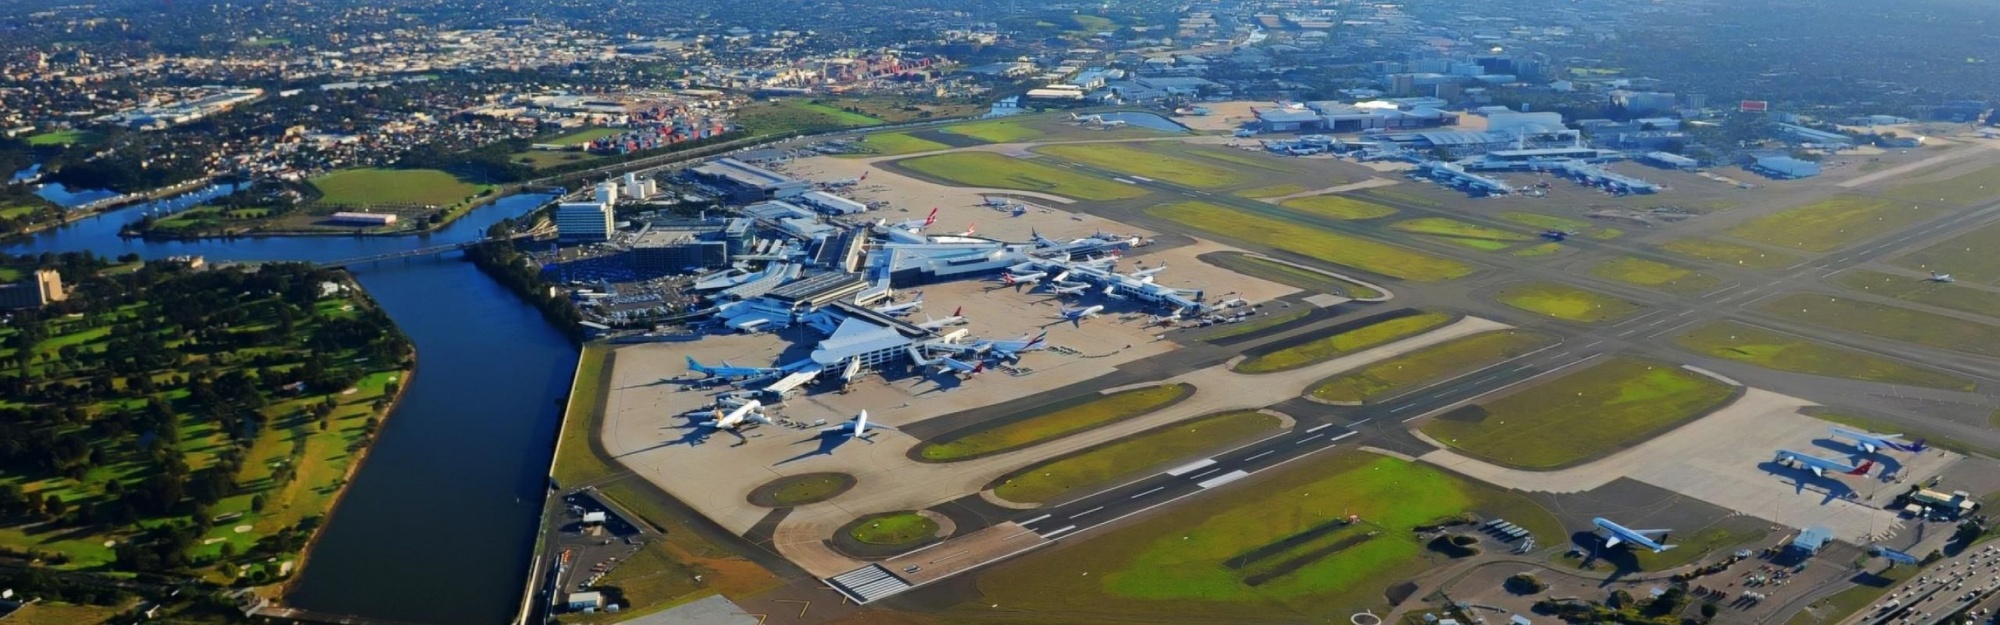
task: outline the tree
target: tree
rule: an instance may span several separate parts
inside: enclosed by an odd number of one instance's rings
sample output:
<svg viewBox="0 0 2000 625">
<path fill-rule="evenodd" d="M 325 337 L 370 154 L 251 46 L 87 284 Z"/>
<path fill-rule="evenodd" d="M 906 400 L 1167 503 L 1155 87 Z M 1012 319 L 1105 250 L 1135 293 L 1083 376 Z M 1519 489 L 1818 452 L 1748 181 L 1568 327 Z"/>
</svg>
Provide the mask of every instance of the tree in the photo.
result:
<svg viewBox="0 0 2000 625">
<path fill-rule="evenodd" d="M 1539 593 L 1546 589 L 1546 585 L 1533 575 L 1528 573 L 1521 573 L 1508 577 L 1503 586 L 1509 591 L 1518 595 L 1527 595 Z"/>
</svg>

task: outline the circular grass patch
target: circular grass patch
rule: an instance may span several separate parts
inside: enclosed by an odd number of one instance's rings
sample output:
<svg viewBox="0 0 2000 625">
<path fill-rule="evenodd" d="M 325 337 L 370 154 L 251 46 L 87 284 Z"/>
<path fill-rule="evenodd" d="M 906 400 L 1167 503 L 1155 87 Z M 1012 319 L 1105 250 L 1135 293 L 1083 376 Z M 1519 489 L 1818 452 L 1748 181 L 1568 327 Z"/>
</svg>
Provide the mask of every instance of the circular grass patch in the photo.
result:
<svg viewBox="0 0 2000 625">
<path fill-rule="evenodd" d="M 855 540 L 868 545 L 887 547 L 909 546 L 925 542 L 935 537 L 940 528 L 937 522 L 914 511 L 899 511 L 861 517 L 847 529 L 846 533 Z"/>
<path fill-rule="evenodd" d="M 822 472 L 782 477 L 757 487 L 748 496 L 749 503 L 760 507 L 775 508 L 795 507 L 828 501 L 852 489 L 858 481 L 855 477 L 846 473 Z"/>
</svg>

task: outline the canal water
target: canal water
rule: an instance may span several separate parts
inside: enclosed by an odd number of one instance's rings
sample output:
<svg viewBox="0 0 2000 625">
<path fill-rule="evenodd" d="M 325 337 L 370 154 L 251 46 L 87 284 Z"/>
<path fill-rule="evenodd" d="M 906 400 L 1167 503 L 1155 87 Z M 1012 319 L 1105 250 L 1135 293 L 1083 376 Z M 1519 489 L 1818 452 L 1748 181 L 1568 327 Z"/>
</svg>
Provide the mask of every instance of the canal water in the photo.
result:
<svg viewBox="0 0 2000 625">
<path fill-rule="evenodd" d="M 575 365 L 576 349 L 529 306 L 454 254 L 351 268 L 358 279 L 417 345 L 418 370 L 328 523 L 287 601 L 292 607 L 403 622 L 445 625 L 503 624 L 514 615 L 525 582 L 561 406 Z M 527 213 L 550 197 L 520 194 L 480 208 L 441 231 L 425 236 L 272 238 L 190 241 L 149 241 L 117 237 L 121 225 L 138 218 L 139 210 L 115 211 L 29 237 L 0 242 L 0 249 L 14 254 L 90 250 L 107 257 L 135 252 L 149 258 L 196 253 L 210 260 L 336 260 L 471 240 L 502 219 Z"/>
</svg>

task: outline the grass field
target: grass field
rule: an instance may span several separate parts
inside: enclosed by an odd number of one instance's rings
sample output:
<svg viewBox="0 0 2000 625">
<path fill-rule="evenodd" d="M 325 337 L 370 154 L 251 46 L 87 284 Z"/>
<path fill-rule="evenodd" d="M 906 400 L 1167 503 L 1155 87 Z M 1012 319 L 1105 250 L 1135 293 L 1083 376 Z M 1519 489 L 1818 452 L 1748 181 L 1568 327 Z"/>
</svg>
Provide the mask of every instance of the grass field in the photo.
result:
<svg viewBox="0 0 2000 625">
<path fill-rule="evenodd" d="M 734 121 L 753 135 L 773 135 L 803 132 L 816 132 L 877 125 L 884 123 L 879 119 L 813 103 L 804 99 L 786 99 L 773 102 L 755 102 L 737 109 Z"/>
<path fill-rule="evenodd" d="M 1594 223 L 1586 220 L 1528 212 L 1510 211 L 1497 214 L 1503 219 L 1538 229 L 1576 232 L 1593 239 L 1606 240 L 1622 236 L 1623 232 L 1617 229 L 1597 227 Z"/>
<path fill-rule="evenodd" d="M 1608 295 L 1563 284 L 1550 282 L 1528 282 L 1504 286 L 1495 297 L 1497 301 L 1522 310 L 1533 312 L 1559 319 L 1583 323 L 1599 323 L 1626 317 L 1640 310 L 1639 305 Z"/>
<path fill-rule="evenodd" d="M 1800 293 L 1769 301 L 1761 307 L 1764 311 L 1787 319 L 1931 347 L 1989 356 L 2000 356 L 2000 327 L 1978 323 L 1902 307 L 1865 302 L 1819 294 Z"/>
<path fill-rule="evenodd" d="M 616 136 L 625 133 L 627 129 L 611 128 L 592 128 L 562 135 L 537 142 L 542 143 L 560 145 L 571 145 L 584 143 L 607 137 Z"/>
<path fill-rule="evenodd" d="M 1925 202 L 1936 202 L 1949 205 L 1969 205 L 2000 196 L 2000 164 L 1942 181 L 1915 183 L 1889 189 L 1882 195 L 1903 200 Z"/>
<path fill-rule="evenodd" d="M 1468 455 L 1502 465 L 1529 470 L 1551 470 L 1586 461 L 1641 442 L 1719 407 L 1732 397 L 1733 388 L 1716 380 L 1665 363 L 1615 357 L 1500 398 L 1449 412 L 1421 425 L 1423 433 Z"/>
<path fill-rule="evenodd" d="M 1786 625 L 1834 625 L 1863 610 L 1871 608 L 1890 588 L 1912 576 L 1918 569 L 1914 567 L 1896 567 L 1879 573 L 1865 572 L 1856 575 L 1857 584 L 1811 603 L 1803 610 L 1793 615 Z"/>
<path fill-rule="evenodd" d="M 1102 201 L 1134 198 L 1146 195 L 1147 191 L 1139 187 L 1081 174 L 1039 163 L 986 152 L 955 152 L 896 161 L 896 165 L 924 174 L 966 186 L 1026 190 L 1058 194 L 1082 200 Z"/>
<path fill-rule="evenodd" d="M 447 172 L 427 169 L 400 170 L 394 169 L 363 168 L 339 170 L 313 178 L 310 183 L 323 194 L 322 202 L 332 204 L 370 205 L 379 204 L 410 204 L 448 206 L 468 200 L 494 187 L 466 182 Z"/>
<path fill-rule="evenodd" d="M 1764 250 L 1750 246 L 1708 239 L 1685 238 L 1667 241 L 1658 245 L 1665 251 L 1686 257 L 1754 269 L 1776 269 L 1786 267 L 1796 262 L 1797 258 L 1786 254 Z"/>
<path fill-rule="evenodd" d="M 1238 273 L 1303 289 L 1323 291 L 1354 298 L 1380 298 L 1383 294 L 1376 289 L 1332 277 L 1328 275 L 1257 257 L 1240 254 L 1223 254 L 1212 257 L 1211 263 Z"/>
<path fill-rule="evenodd" d="M 1211 450 L 1219 450 L 1277 431 L 1282 422 L 1277 417 L 1253 411 L 1242 411 L 1211 415 L 1153 430 L 1089 449 L 1081 453 L 1030 466 L 1007 478 L 993 490 L 998 497 L 1020 503 L 1040 503 L 1055 500 L 1073 493 L 1087 492 L 1138 476 L 1162 465 Z"/>
<path fill-rule="evenodd" d="M 1593 276 L 1680 294 L 1696 294 L 1710 289 L 1720 282 L 1715 277 L 1684 267 L 1636 257 L 1620 256 L 1592 266 L 1589 271 Z"/>
<path fill-rule="evenodd" d="M 1235 191 L 1235 195 L 1248 198 L 1269 198 L 1283 196 L 1308 191 L 1305 186 L 1294 184 L 1280 184 Z"/>
<path fill-rule="evenodd" d="M 1565 249 L 1560 243 L 1548 242 L 1519 248 L 1509 252 L 1510 256 L 1529 258 L 1546 256 L 1555 254 Z"/>
<path fill-rule="evenodd" d="M 1023 120 L 1013 119 L 1000 119 L 960 124 L 944 127 L 940 131 L 968 137 L 989 143 L 1012 143 L 1039 138 L 1047 134 L 1042 130 L 1026 125 Z"/>
<path fill-rule="evenodd" d="M 901 132 L 892 132 L 865 136 L 861 144 L 873 155 L 897 155 L 950 149 L 948 145 L 920 138 Z"/>
<path fill-rule="evenodd" d="M 1285 220 L 1265 217 L 1226 207 L 1202 202 L 1184 202 L 1146 209 L 1148 214 L 1221 236 L 1258 243 L 1335 264 L 1394 278 L 1420 282 L 1430 282 L 1454 279 L 1473 273 L 1474 268 L 1468 264 L 1385 243 L 1323 230 Z"/>
<path fill-rule="evenodd" d="M 940 529 L 939 524 L 931 519 L 913 512 L 898 512 L 872 517 L 851 529 L 849 533 L 855 539 L 863 543 L 874 545 L 893 546 L 917 543 L 933 537 Z"/>
<path fill-rule="evenodd" d="M 1312 313 L 1312 309 L 1304 307 L 1298 307 L 1290 311 L 1278 314 L 1266 314 L 1246 321 L 1225 326 L 1222 330 L 1203 336 L 1203 340 L 1212 340 L 1226 338 L 1250 333 L 1281 325 L 1304 317 Z"/>
<path fill-rule="evenodd" d="M 1181 185 L 1198 188 L 1216 188 L 1239 184 L 1248 181 L 1248 175 L 1234 169 L 1174 156 L 1162 152 L 1131 145 L 1113 143 L 1052 145 L 1036 148 L 1036 152 L 1059 159 L 1120 172 L 1130 175 L 1172 182 Z"/>
<path fill-rule="evenodd" d="M 1195 390 L 1187 384 L 1164 384 L 1134 389 L 1089 398 L 1085 401 L 993 427 L 975 430 L 956 436 L 923 443 L 917 452 L 924 460 L 938 462 L 963 460 L 1023 448 L 1120 421 L 1144 415 L 1169 405 L 1192 394 Z"/>
<path fill-rule="evenodd" d="M 1858 380 L 1966 391 L 1973 391 L 1976 385 L 1973 381 L 1939 371 L 1857 351 L 1800 339 L 1733 322 L 1715 322 L 1698 328 L 1675 339 L 1675 343 L 1685 349 L 1708 356 L 1743 362 L 1771 369 Z"/>
<path fill-rule="evenodd" d="M 1399 231 L 1431 236 L 1453 243 L 1486 251 L 1494 251 L 1506 249 L 1516 243 L 1529 241 L 1535 238 L 1529 235 L 1479 225 L 1447 218 L 1427 217 L 1396 222 L 1389 227 Z"/>
<path fill-rule="evenodd" d="M 28 136 L 25 141 L 31 146 L 47 146 L 89 144 L 102 140 L 103 136 L 98 133 L 86 130 L 70 129 L 36 134 Z"/>
<path fill-rule="evenodd" d="M 2000 249 L 2000 223 L 1992 223 L 1891 260 L 1894 265 L 1921 271 L 1935 271 L 1953 274 L 1957 280 L 1989 284 L 2000 283 L 2000 254 L 1994 254 L 1993 250 Z"/>
<path fill-rule="evenodd" d="M 772 495 L 774 501 L 781 506 L 786 507 L 809 504 L 825 500 L 851 486 L 851 480 L 838 475 L 822 474 L 809 474 L 781 480 L 782 483 L 773 490 Z"/>
<path fill-rule="evenodd" d="M 1563 534 L 1557 519 L 1524 497 L 1471 482 L 1430 466 L 1362 453 L 1324 454 L 1222 491 L 1177 504 L 1173 515 L 1155 515 L 1066 547 L 1060 555 L 1033 555 L 991 570 L 978 578 L 979 606 L 1000 605 L 1032 615 L 1043 611 L 1118 615 L 1123 620 L 1151 622 L 1238 622 L 1279 618 L 1304 622 L 1342 622 L 1355 611 L 1386 608 L 1385 589 L 1442 562 L 1443 558 L 1427 551 L 1411 529 L 1469 512 L 1508 519 L 1548 542 Z"/>
<path fill-rule="evenodd" d="M 823 104 L 808 101 L 797 104 L 800 108 L 817 113 L 835 120 L 841 125 L 851 127 L 860 127 L 884 124 L 884 120 L 860 113 L 846 110 Z"/>
<path fill-rule="evenodd" d="M 2000 293 L 1952 284 L 1934 282 L 1926 279 L 1861 270 L 1840 273 L 1833 281 L 1840 286 L 1875 295 L 1991 317 L 2000 317 Z"/>
<path fill-rule="evenodd" d="M 1418 314 L 1386 320 L 1246 359 L 1235 365 L 1232 369 L 1239 373 L 1253 374 L 1283 371 L 1309 366 L 1343 355 L 1407 338 L 1441 327 L 1453 321 L 1453 315 L 1441 312 L 1425 312 Z"/>
<path fill-rule="evenodd" d="M 1278 205 L 1295 211 L 1328 218 L 1344 220 L 1362 220 L 1386 217 L 1398 213 L 1393 208 L 1341 195 L 1317 195 L 1283 201 Z"/>
<path fill-rule="evenodd" d="M 1939 206 L 1860 196 L 1837 196 L 1763 217 L 1737 226 L 1727 231 L 1729 235 L 1742 239 L 1815 252 L 1831 251 L 1877 235 L 1895 231 L 1942 215 L 1948 210 Z"/>
<path fill-rule="evenodd" d="M 46 601 L 29 604 L 8 615 L 4 622 L 10 625 L 97 625 L 108 622 L 115 616 L 128 607 L 113 606 L 81 605 Z"/>
<path fill-rule="evenodd" d="M 1558 337 L 1537 332 L 1518 330 L 1499 330 L 1459 338 L 1377 362 L 1323 381 L 1312 389 L 1312 395 L 1321 400 L 1343 403 L 1362 403 L 1382 397 L 1386 394 L 1477 370 L 1556 343 Z"/>
</svg>

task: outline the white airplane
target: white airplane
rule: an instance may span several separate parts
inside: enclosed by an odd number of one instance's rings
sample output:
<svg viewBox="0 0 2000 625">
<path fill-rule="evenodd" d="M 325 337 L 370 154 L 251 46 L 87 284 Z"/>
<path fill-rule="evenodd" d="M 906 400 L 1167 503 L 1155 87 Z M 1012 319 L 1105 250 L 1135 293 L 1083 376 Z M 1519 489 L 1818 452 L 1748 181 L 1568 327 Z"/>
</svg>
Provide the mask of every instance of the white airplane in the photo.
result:
<svg viewBox="0 0 2000 625">
<path fill-rule="evenodd" d="M 1241 298 L 1231 298 L 1217 303 L 1214 307 L 1221 309 L 1234 308 L 1243 306 L 1247 304 L 1247 301 Z"/>
<path fill-rule="evenodd" d="M 947 356 L 935 360 L 939 365 L 938 373 L 955 373 L 968 378 L 983 372 L 985 363 L 979 360 L 976 364 L 969 364 Z"/>
<path fill-rule="evenodd" d="M 1144 278 L 1152 276 L 1166 269 L 1168 264 L 1163 262 L 1155 267 L 1141 269 L 1131 273 L 1130 276 L 1136 278 Z"/>
<path fill-rule="evenodd" d="M 1031 228 L 1031 237 L 1037 247 L 1057 247 L 1063 244 L 1058 241 L 1040 235 L 1036 229 Z"/>
<path fill-rule="evenodd" d="M 850 357 L 847 362 L 840 377 L 843 386 L 850 385 L 859 379 L 860 371 L 860 363 L 858 357 Z"/>
<path fill-rule="evenodd" d="M 1049 274 L 1038 271 L 1021 274 L 1014 274 L 1010 272 L 1003 272 L 1001 280 L 1005 286 L 1017 286 L 1026 283 L 1030 283 L 1038 281 Z"/>
<path fill-rule="evenodd" d="M 1071 272 L 1067 270 L 1065 270 L 1056 274 L 1050 281 L 1056 283 L 1062 283 L 1066 282 Z"/>
<path fill-rule="evenodd" d="M 900 431 L 893 427 L 869 423 L 867 410 L 862 410 L 856 418 L 837 425 L 824 428 L 820 431 L 822 437 L 832 437 L 868 440 L 869 433 L 876 430 Z"/>
<path fill-rule="evenodd" d="M 1050 287 L 1050 291 L 1059 296 L 1075 296 L 1083 294 L 1089 287 L 1090 285 L 1083 283 L 1072 283 Z"/>
<path fill-rule="evenodd" d="M 739 429 L 749 422 L 768 424 L 774 423 L 762 412 L 762 403 L 755 400 L 749 400 L 726 414 L 719 408 L 714 409 L 706 418 L 713 421 L 713 425 L 718 428 L 733 430 Z M 696 420 L 703 419 L 699 415 Z"/>
<path fill-rule="evenodd" d="M 1815 476 L 1824 477 L 1829 470 L 1842 475 L 1860 476 L 1865 475 L 1874 464 L 1873 460 L 1868 460 L 1858 466 L 1834 460 L 1827 459 L 1788 450 L 1781 449 L 1776 452 L 1774 460 L 1780 462 L 1791 462 L 1811 471 Z"/>
<path fill-rule="evenodd" d="M 1931 282 L 1944 283 L 1952 283 L 1956 281 L 1951 274 L 1941 274 L 1933 270 L 1927 280 Z"/>
<path fill-rule="evenodd" d="M 1002 341 L 982 340 L 974 342 L 972 347 L 985 351 L 990 351 L 1008 360 L 1018 360 L 1020 353 L 1039 350 L 1047 347 L 1047 332 L 1045 331 L 1031 338 L 1025 336 L 1021 339 Z"/>
<path fill-rule="evenodd" d="M 966 318 L 962 314 L 962 306 L 960 306 L 949 316 L 942 319 L 932 319 L 926 313 L 926 322 L 914 324 L 920 328 L 935 331 L 947 326 L 967 324 Z"/>
<path fill-rule="evenodd" d="M 733 366 L 725 360 L 720 367 L 713 367 L 704 365 L 691 356 L 685 357 L 690 371 L 702 373 L 711 378 L 720 380 L 745 379 L 773 376 L 787 372 L 788 368 L 767 368 L 739 367 Z"/>
<path fill-rule="evenodd" d="M 1076 322 L 1097 316 L 1106 308 L 1102 305 L 1094 305 L 1087 307 L 1074 309 L 1064 308 L 1061 312 L 1062 318 L 1067 321 Z"/>
<path fill-rule="evenodd" d="M 1902 434 L 1876 434 L 1834 426 L 1829 428 L 1833 437 L 1848 439 L 1855 442 L 1855 446 L 1871 454 L 1887 449 L 1914 453 L 1924 451 L 1927 447 L 1924 441 L 1907 442 L 1902 440 Z"/>
<path fill-rule="evenodd" d="M 890 304 L 872 308 L 875 312 L 891 316 L 903 316 L 922 308 L 923 302 L 923 294 L 919 290 L 915 299 L 908 302 L 897 304 Z"/>
<path fill-rule="evenodd" d="M 976 232 L 976 222 L 969 225 L 967 230 L 956 234 L 956 236 L 968 237 L 973 236 Z"/>
<path fill-rule="evenodd" d="M 1647 548 L 1656 553 L 1675 548 L 1678 545 L 1662 544 L 1670 530 L 1662 529 L 1633 530 L 1603 518 L 1594 518 L 1593 524 L 1611 535 L 1604 537 L 1603 547 L 1608 548 L 1625 543 L 1629 543 Z"/>
<path fill-rule="evenodd" d="M 925 219 L 919 220 L 910 220 L 897 223 L 890 227 L 897 229 L 911 231 L 920 231 L 932 225 L 936 222 L 938 209 L 934 207 Z"/>
</svg>

